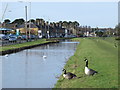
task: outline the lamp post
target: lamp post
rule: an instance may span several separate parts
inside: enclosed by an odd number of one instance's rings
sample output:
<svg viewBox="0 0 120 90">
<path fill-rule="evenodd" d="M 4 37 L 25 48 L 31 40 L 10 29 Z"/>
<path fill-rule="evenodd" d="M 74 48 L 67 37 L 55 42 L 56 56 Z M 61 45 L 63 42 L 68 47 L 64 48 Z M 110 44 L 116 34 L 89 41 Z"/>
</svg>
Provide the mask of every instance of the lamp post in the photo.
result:
<svg viewBox="0 0 120 90">
<path fill-rule="evenodd" d="M 31 26 L 31 2 L 29 2 L 29 7 L 30 5 L 29 10 L 29 20 L 30 18 L 29 25 L 29 38 L 31 41 L 31 34 L 30 30 Z"/>
<path fill-rule="evenodd" d="M 25 6 L 25 18 L 26 16 L 25 27 L 26 35 L 26 39 L 28 42 L 27 30 L 27 6 Z"/>
<path fill-rule="evenodd" d="M 26 39 L 28 42 L 27 31 L 27 6 L 25 4 L 25 28 L 24 26 L 25 29 Z M 24 3 L 24 1 L 17 1 L 20 3 Z"/>
<path fill-rule="evenodd" d="M 26 39 L 28 42 L 28 39 L 32 39 L 31 38 L 30 32 L 31 24 L 31 19 L 29 22 L 29 29 L 26 28 L 28 28 L 27 25 L 27 5 L 25 5 L 25 19 L 26 17 L 25 24 L 26 35 Z M 29 2 L 29 20 L 31 17 L 31 2 Z M 23 1 L 19 1 L 17 2 L 24 3 L 24 1 Z M 29 34 L 28 35 L 28 33 L 29 33 Z M 28 38 L 28 37 L 29 37 L 29 38 Z"/>
<path fill-rule="evenodd" d="M 48 40 L 50 38 L 50 34 L 49 25 L 49 20 L 51 19 L 48 19 L 48 31 L 47 32 L 48 36 Z"/>
</svg>

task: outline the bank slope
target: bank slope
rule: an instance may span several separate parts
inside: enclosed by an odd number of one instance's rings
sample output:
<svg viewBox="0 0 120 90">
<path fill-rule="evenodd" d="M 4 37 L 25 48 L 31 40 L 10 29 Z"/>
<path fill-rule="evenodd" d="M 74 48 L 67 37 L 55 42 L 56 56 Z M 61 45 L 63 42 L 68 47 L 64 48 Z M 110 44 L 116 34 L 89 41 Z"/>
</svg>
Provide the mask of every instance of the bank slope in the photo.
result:
<svg viewBox="0 0 120 90">
<path fill-rule="evenodd" d="M 107 39 L 99 38 L 84 38 L 80 39 L 74 39 L 80 41 L 80 43 L 77 47 L 77 49 L 74 55 L 68 61 L 65 66 L 65 69 L 69 72 L 71 72 L 75 74 L 81 78 L 77 78 L 69 80 L 65 79 L 61 76 L 60 77 L 55 86 L 55 88 L 117 88 L 118 86 L 118 53 L 117 48 L 114 47 L 114 42 L 117 42 L 112 38 L 105 38 Z M 98 73 L 94 76 L 86 76 L 84 73 L 85 62 L 84 61 L 84 57 L 88 57 L 87 58 L 89 61 L 89 67 L 99 72 Z M 111 43 L 110 41 L 111 39 Z"/>
<path fill-rule="evenodd" d="M 43 39 L 39 39 L 39 40 L 28 42 L 23 43 L 19 44 L 12 45 L 2 46 L 0 48 L 0 55 L 3 55 L 17 52 L 25 49 L 29 49 L 37 46 L 48 44 L 52 43 L 56 43 L 60 41 L 56 40 L 49 40 Z"/>
</svg>

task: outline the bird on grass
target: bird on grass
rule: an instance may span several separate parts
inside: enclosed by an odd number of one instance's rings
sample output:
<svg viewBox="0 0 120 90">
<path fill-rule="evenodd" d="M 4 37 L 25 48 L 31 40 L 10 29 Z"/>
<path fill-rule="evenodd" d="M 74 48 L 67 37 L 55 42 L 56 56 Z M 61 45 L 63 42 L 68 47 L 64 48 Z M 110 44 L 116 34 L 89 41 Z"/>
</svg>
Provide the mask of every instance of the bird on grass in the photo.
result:
<svg viewBox="0 0 120 90">
<path fill-rule="evenodd" d="M 86 57 L 84 61 L 86 62 L 85 69 L 85 74 L 88 75 L 93 75 L 97 73 L 98 73 L 98 72 L 92 69 L 88 68 L 88 59 L 87 61 Z"/>
<path fill-rule="evenodd" d="M 114 47 L 117 48 L 117 43 L 114 43 Z"/>
<path fill-rule="evenodd" d="M 77 77 L 76 75 L 70 72 L 66 72 L 66 70 L 65 69 L 61 70 L 63 71 L 63 77 L 67 79 L 71 79 Z"/>
</svg>

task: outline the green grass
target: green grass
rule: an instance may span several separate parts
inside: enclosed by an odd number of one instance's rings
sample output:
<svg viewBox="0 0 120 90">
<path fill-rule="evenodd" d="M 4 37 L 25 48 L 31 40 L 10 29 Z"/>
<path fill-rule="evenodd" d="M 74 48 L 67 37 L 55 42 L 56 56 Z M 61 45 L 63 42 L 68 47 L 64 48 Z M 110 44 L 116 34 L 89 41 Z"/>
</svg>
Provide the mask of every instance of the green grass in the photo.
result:
<svg viewBox="0 0 120 90">
<path fill-rule="evenodd" d="M 24 43 L 18 44 L 13 45 L 5 46 L 0 47 L 0 51 L 3 51 L 17 48 L 28 46 L 39 44 L 47 43 L 48 42 L 52 42 L 50 41 L 46 41 L 46 39 L 42 39 L 34 41 Z"/>
<path fill-rule="evenodd" d="M 109 37 L 111 38 L 104 38 L 106 39 L 100 38 L 76 38 L 72 40 L 75 40 L 80 41 L 79 46 L 78 44 L 77 49 L 74 55 L 69 59 L 64 68 L 69 72 L 71 72 L 75 74 L 79 77 L 82 77 L 80 78 L 76 78 L 69 80 L 63 78 L 62 75 L 60 77 L 55 86 L 55 88 L 118 88 L 118 48 L 115 48 L 114 46 L 114 42 L 118 42 L 114 40 L 116 39 Z M 99 72 L 97 74 L 93 76 L 86 76 L 84 73 L 85 62 L 84 61 L 84 57 L 88 57 L 87 58 L 89 61 L 89 67 Z"/>
</svg>

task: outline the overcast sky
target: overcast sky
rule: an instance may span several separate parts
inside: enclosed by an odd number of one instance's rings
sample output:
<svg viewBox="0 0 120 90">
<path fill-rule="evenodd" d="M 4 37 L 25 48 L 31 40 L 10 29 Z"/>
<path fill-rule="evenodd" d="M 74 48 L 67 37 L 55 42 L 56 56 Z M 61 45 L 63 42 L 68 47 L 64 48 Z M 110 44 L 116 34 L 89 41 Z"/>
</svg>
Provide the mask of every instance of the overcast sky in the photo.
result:
<svg viewBox="0 0 120 90">
<path fill-rule="evenodd" d="M 88 25 L 92 27 L 115 27 L 118 22 L 118 2 L 31 2 L 31 18 L 35 19 L 36 18 L 42 18 L 46 20 L 48 20 L 52 22 L 55 21 L 55 22 L 60 21 L 65 21 L 63 20 L 70 21 L 77 21 L 82 25 Z M 28 2 L 6 2 L 2 2 L 2 10 L 1 10 L 3 13 L 7 4 L 8 3 L 8 6 L 5 14 L 4 19 L 10 19 L 12 21 L 17 18 L 25 18 L 25 6 L 28 6 L 28 11 L 30 11 L 30 3 Z M 30 12 L 28 12 L 28 18 L 30 18 Z"/>
</svg>

